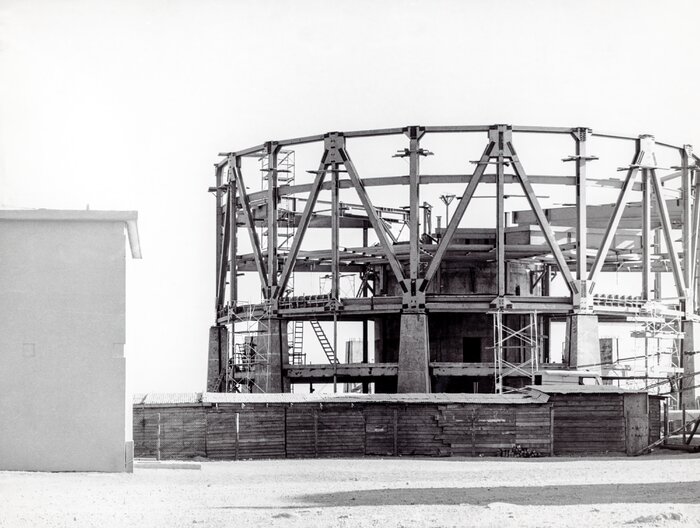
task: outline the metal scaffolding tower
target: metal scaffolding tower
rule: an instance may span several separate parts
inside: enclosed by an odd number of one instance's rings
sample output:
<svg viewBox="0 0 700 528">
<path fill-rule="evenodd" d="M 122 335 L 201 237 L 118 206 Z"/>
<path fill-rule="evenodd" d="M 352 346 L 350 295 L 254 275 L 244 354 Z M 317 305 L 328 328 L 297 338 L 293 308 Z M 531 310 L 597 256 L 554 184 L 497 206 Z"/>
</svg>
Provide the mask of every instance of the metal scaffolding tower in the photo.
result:
<svg viewBox="0 0 700 528">
<path fill-rule="evenodd" d="M 493 311 L 493 333 L 495 372 L 495 393 L 502 393 L 510 389 L 504 385 L 504 379 L 508 376 L 519 375 L 530 379 L 532 385 L 535 381 L 535 375 L 539 368 L 540 342 L 540 334 L 538 328 L 538 320 L 536 312 L 523 313 L 519 312 L 515 313 L 501 310 Z M 513 320 L 521 323 L 517 329 L 504 323 L 505 314 Z M 523 326 L 523 320 L 527 321 Z"/>
<path fill-rule="evenodd" d="M 268 356 L 270 348 L 270 342 L 269 319 L 265 313 L 253 311 L 253 305 L 246 305 L 246 310 L 235 314 L 232 326 L 231 353 L 225 375 L 224 392 L 265 392 L 266 382 L 261 383 L 260 376 L 269 376 L 269 369 L 265 368 L 268 363 Z"/>
</svg>

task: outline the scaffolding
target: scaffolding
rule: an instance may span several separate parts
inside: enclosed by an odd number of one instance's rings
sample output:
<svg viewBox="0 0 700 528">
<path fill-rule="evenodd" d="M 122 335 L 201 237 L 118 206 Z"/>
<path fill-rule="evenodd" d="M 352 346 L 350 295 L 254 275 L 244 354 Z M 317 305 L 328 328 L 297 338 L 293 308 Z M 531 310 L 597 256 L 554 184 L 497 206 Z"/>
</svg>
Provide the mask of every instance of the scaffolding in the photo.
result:
<svg viewBox="0 0 700 528">
<path fill-rule="evenodd" d="M 662 394 L 662 392 L 670 397 L 671 408 L 678 408 L 678 392 L 676 391 L 683 376 L 683 368 L 681 362 L 683 333 L 680 314 L 663 314 L 659 307 L 654 303 L 650 303 L 643 316 L 635 317 L 634 321 L 640 325 L 640 330 L 632 332 L 632 337 L 644 338 L 644 379 L 642 384 L 629 388 L 638 388 L 646 390 L 652 394 Z M 665 385 L 669 385 L 671 389 L 667 394 Z M 653 381 L 662 377 L 666 377 L 661 381 Z"/>
<path fill-rule="evenodd" d="M 268 311 L 262 312 L 254 310 L 254 304 L 242 304 L 243 310 L 239 313 L 232 313 L 233 321 L 231 327 L 231 351 L 224 374 L 224 392 L 265 392 L 269 379 L 264 380 L 262 384 L 258 376 L 263 375 L 269 377 L 269 369 L 265 368 L 267 366 L 270 347 L 270 330 Z"/>
<path fill-rule="evenodd" d="M 537 312 L 510 312 L 502 310 L 493 311 L 493 343 L 495 370 L 494 374 L 495 388 L 496 393 L 508 392 L 513 389 L 504 385 L 505 377 L 516 375 L 530 379 L 530 383 L 534 385 L 536 372 L 539 370 L 540 334 L 538 327 Z M 518 330 L 504 323 L 504 316 L 508 316 L 512 319 L 521 323 Z M 526 323 L 522 324 L 524 318 Z"/>
</svg>

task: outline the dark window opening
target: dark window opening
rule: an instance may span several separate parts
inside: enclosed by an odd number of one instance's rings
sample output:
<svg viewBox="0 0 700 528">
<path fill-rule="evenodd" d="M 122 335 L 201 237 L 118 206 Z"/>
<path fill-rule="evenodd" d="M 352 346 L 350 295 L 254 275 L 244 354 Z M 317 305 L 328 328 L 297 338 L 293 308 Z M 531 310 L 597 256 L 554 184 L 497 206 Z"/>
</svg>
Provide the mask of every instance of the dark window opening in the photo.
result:
<svg viewBox="0 0 700 528">
<path fill-rule="evenodd" d="M 481 338 L 477 337 L 463 337 L 463 362 L 470 363 L 477 363 L 481 362 Z"/>
</svg>

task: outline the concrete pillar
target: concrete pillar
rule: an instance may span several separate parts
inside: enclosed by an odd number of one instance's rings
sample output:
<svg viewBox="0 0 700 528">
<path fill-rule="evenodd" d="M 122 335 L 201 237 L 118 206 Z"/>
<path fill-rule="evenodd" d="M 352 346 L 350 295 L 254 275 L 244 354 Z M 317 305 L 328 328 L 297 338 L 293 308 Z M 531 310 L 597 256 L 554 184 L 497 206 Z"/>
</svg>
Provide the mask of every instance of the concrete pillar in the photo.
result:
<svg viewBox="0 0 700 528">
<path fill-rule="evenodd" d="M 260 323 L 261 331 L 258 337 L 257 349 L 260 357 L 266 360 L 256 367 L 255 378 L 255 384 L 259 387 L 254 387 L 254 392 L 277 393 L 290 392 L 290 385 L 283 375 L 283 365 L 289 363 L 287 321 L 277 318 L 263 319 Z"/>
<path fill-rule="evenodd" d="M 207 375 L 207 392 L 219 392 L 222 388 L 218 382 L 220 378 L 220 374 L 226 363 L 228 347 L 228 335 L 226 326 L 210 326 L 209 339 L 208 370 Z"/>
<path fill-rule="evenodd" d="M 572 314 L 567 317 L 567 340 L 566 347 L 568 363 L 571 369 L 582 369 L 601 372 L 601 359 L 598 329 L 598 319 L 596 315 L 588 314 Z"/>
<path fill-rule="evenodd" d="M 700 385 L 700 375 L 696 374 L 700 368 L 700 322 L 684 321 L 682 326 L 684 334 L 684 338 L 682 342 L 683 363 L 684 373 L 683 387 L 689 387 L 683 390 L 683 402 L 687 408 L 700 408 L 700 388 L 695 386 Z"/>
<path fill-rule="evenodd" d="M 398 376 L 397 393 L 430 393 L 429 365 L 429 348 L 427 315 L 423 312 L 413 312 L 401 314 L 398 366 Z"/>
</svg>

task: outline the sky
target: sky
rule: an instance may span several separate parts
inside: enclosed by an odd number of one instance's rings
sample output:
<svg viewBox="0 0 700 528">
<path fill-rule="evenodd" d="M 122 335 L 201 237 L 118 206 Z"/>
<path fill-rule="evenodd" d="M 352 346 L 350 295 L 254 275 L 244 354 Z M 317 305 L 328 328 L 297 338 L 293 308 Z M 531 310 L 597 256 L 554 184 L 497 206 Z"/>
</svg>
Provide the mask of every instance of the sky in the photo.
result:
<svg viewBox="0 0 700 528">
<path fill-rule="evenodd" d="M 518 125 L 581 126 L 628 135 L 651 133 L 668 143 L 700 145 L 700 111 L 695 96 L 700 78 L 694 62 L 700 51 L 696 25 L 700 7 L 693 1 L 515 1 L 294 1 L 0 1 L 0 208 L 138 209 L 143 260 L 127 262 L 127 352 L 130 383 L 134 391 L 197 391 L 205 388 L 207 333 L 213 319 L 214 252 L 214 200 L 208 193 L 218 152 L 238 149 L 270 140 L 343 130 L 419 125 L 512 123 Z"/>
</svg>

